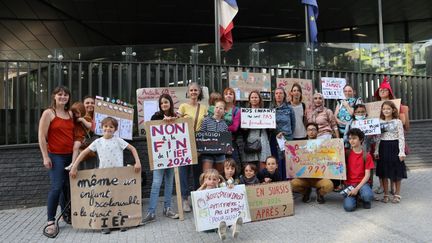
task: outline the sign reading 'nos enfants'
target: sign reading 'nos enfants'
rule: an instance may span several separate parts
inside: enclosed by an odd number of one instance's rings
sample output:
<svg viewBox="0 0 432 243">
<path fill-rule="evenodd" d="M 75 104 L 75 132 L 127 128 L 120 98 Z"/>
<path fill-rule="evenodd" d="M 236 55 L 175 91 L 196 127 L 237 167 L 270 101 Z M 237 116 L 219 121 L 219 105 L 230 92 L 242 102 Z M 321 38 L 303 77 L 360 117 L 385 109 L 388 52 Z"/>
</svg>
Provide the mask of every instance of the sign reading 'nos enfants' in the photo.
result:
<svg viewBox="0 0 432 243">
<path fill-rule="evenodd" d="M 275 109 L 261 108 L 241 108 L 241 128 L 257 129 L 276 128 L 276 120 Z"/>
</svg>

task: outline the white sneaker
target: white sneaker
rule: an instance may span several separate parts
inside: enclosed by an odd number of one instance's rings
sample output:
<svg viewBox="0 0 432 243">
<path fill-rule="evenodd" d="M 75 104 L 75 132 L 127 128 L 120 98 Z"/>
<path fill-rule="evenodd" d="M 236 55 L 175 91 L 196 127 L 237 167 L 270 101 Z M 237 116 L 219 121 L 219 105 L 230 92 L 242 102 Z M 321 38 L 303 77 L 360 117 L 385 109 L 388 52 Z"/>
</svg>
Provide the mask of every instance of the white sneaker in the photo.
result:
<svg viewBox="0 0 432 243">
<path fill-rule="evenodd" d="M 183 211 L 186 212 L 191 212 L 191 208 L 189 204 L 189 201 L 184 199 L 183 198 L 182 203 Z"/>
<path fill-rule="evenodd" d="M 223 222 L 220 222 L 218 229 L 218 234 L 220 238 L 222 241 L 226 239 L 226 234 L 227 226 L 225 221 L 221 221 Z"/>
<path fill-rule="evenodd" d="M 243 223 L 242 217 L 241 217 L 237 218 L 237 219 L 235 223 L 232 227 L 232 234 L 233 238 L 236 238 L 238 235 L 240 231 L 241 227 Z"/>
</svg>

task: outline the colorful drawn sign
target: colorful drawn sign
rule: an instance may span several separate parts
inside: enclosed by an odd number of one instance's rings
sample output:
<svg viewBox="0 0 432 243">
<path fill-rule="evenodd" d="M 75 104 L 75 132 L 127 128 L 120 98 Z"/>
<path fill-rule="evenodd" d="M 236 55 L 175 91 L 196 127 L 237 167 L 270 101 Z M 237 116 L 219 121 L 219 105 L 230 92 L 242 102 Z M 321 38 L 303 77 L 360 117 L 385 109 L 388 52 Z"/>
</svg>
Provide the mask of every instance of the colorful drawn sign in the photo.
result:
<svg viewBox="0 0 432 243">
<path fill-rule="evenodd" d="M 149 121 L 145 122 L 145 126 L 149 159 L 151 170 L 158 169 L 163 169 L 189 165 L 192 164 L 197 164 L 196 146 L 192 121 L 190 118 L 180 118 L 172 122 L 168 123 L 162 120 Z"/>
<path fill-rule="evenodd" d="M 263 184 L 251 185 L 246 187 L 249 207 L 252 221 L 256 221 L 268 219 L 275 218 L 290 216 L 294 214 L 294 205 L 290 181 L 284 181 L 282 182 L 276 182 Z"/>
<path fill-rule="evenodd" d="M 233 150 L 232 143 L 232 136 L 231 132 L 196 132 L 196 140 L 197 152 L 204 154 L 224 154 L 228 153 L 231 154 Z"/>
<path fill-rule="evenodd" d="M 365 103 L 366 109 L 368 116 L 368 118 L 380 118 L 381 109 L 382 103 L 385 101 L 375 101 L 377 102 L 373 102 Z M 398 114 L 399 113 L 401 104 L 401 99 L 392 99 L 394 100 L 389 100 L 393 102 L 398 110 Z"/>
<path fill-rule="evenodd" d="M 294 83 L 298 83 L 301 87 L 302 91 L 302 101 L 305 105 L 308 111 L 312 110 L 313 93 L 313 89 L 312 80 L 305 79 L 289 78 L 277 78 L 276 85 L 278 87 L 282 87 L 285 89 L 286 93 L 289 94 L 291 90 Z M 288 95 L 288 97 L 287 101 L 290 101 L 290 96 Z"/>
<path fill-rule="evenodd" d="M 94 112 L 95 130 L 95 134 L 99 135 L 103 135 L 103 132 L 101 122 L 103 119 L 109 116 L 117 120 L 118 122 L 118 128 L 114 135 L 114 136 L 123 138 L 124 139 L 132 140 L 134 111 L 132 108 L 96 99 L 95 103 Z"/>
<path fill-rule="evenodd" d="M 353 121 L 351 127 L 352 128 L 358 128 L 363 131 L 365 135 L 372 135 L 381 134 L 380 121 L 380 119 L 378 118 L 371 118 L 373 119 L 357 120 Z"/>
<path fill-rule="evenodd" d="M 285 144 L 285 153 L 287 178 L 321 178 L 346 180 L 346 170 L 343 139 L 314 139 L 310 140 L 287 141 Z"/>
<path fill-rule="evenodd" d="M 87 229 L 119 228 L 128 227 L 133 227 L 139 225 L 142 219 L 141 190 L 141 173 L 135 173 L 133 167 L 122 167 L 118 168 L 110 168 L 86 170 L 78 171 L 76 179 L 70 178 L 72 199 L 71 200 L 72 224 L 74 228 Z"/>
<path fill-rule="evenodd" d="M 263 108 L 241 108 L 241 128 L 257 129 L 276 128 L 276 113 L 275 109 Z"/>
<path fill-rule="evenodd" d="M 220 222 L 225 221 L 228 226 L 233 225 L 239 216 L 243 218 L 243 222 L 249 222 L 251 221 L 245 185 L 236 185 L 232 189 L 225 187 L 200 191 L 195 191 L 191 193 L 192 205 L 195 225 L 197 231 L 203 231 L 217 228 Z"/>
<path fill-rule="evenodd" d="M 145 136 L 144 122 L 151 120 L 152 115 L 159 110 L 158 100 L 161 94 L 169 94 L 173 100 L 174 106 L 174 111 L 177 111 L 181 103 L 186 103 L 190 100 L 187 96 L 188 87 L 184 86 L 185 87 L 171 87 L 149 88 L 141 88 L 136 90 L 137 96 L 138 124 L 139 134 L 141 136 Z M 209 94 L 207 87 L 202 87 L 203 95 L 203 99 L 199 102 L 206 105 L 208 104 Z"/>
<path fill-rule="evenodd" d="M 326 77 L 322 77 L 321 80 L 322 89 L 322 93 L 325 99 L 345 99 L 345 96 L 343 92 L 343 88 L 345 87 L 346 83 L 346 79 L 342 78 Z"/>
<path fill-rule="evenodd" d="M 271 91 L 271 77 L 269 73 L 261 73 L 239 72 L 229 72 L 229 87 L 233 88 L 235 92 L 236 96 L 236 100 L 248 100 L 248 97 L 251 91 L 257 90 L 258 91 Z"/>
</svg>

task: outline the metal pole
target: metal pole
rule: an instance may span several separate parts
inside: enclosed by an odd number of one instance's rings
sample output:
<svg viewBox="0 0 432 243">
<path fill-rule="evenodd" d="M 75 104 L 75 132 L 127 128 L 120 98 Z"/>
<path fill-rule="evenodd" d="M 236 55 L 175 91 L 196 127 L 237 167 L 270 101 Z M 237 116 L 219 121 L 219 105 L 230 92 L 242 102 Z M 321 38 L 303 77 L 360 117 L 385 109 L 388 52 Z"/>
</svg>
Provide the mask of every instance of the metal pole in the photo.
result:
<svg viewBox="0 0 432 243">
<path fill-rule="evenodd" d="M 305 22 L 306 38 L 306 44 L 308 48 L 310 43 L 309 35 L 309 31 L 308 16 L 308 10 L 307 5 L 304 5 L 305 11 Z"/>
<path fill-rule="evenodd" d="M 378 6 L 379 22 L 379 43 L 384 43 L 383 36 L 383 30 L 382 13 L 382 0 L 378 0 Z"/>
<path fill-rule="evenodd" d="M 219 17 L 219 0 L 214 0 L 214 6 L 215 24 L 215 58 L 216 64 L 221 64 L 221 55 L 220 36 Z"/>
</svg>

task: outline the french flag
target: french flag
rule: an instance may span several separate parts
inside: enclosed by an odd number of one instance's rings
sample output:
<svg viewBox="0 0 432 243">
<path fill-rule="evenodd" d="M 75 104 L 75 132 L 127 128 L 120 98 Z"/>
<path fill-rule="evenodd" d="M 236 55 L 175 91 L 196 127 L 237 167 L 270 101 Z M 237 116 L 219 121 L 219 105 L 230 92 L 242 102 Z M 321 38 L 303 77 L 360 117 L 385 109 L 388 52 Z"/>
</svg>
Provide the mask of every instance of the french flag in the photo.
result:
<svg viewBox="0 0 432 243">
<path fill-rule="evenodd" d="M 238 7 L 236 1 L 234 0 L 218 0 L 219 8 L 219 14 L 218 19 L 219 17 L 220 35 L 220 39 L 221 45 L 225 51 L 227 51 L 231 48 L 233 44 L 233 40 L 231 31 L 234 27 L 233 20 L 236 15 L 238 11 Z"/>
</svg>

